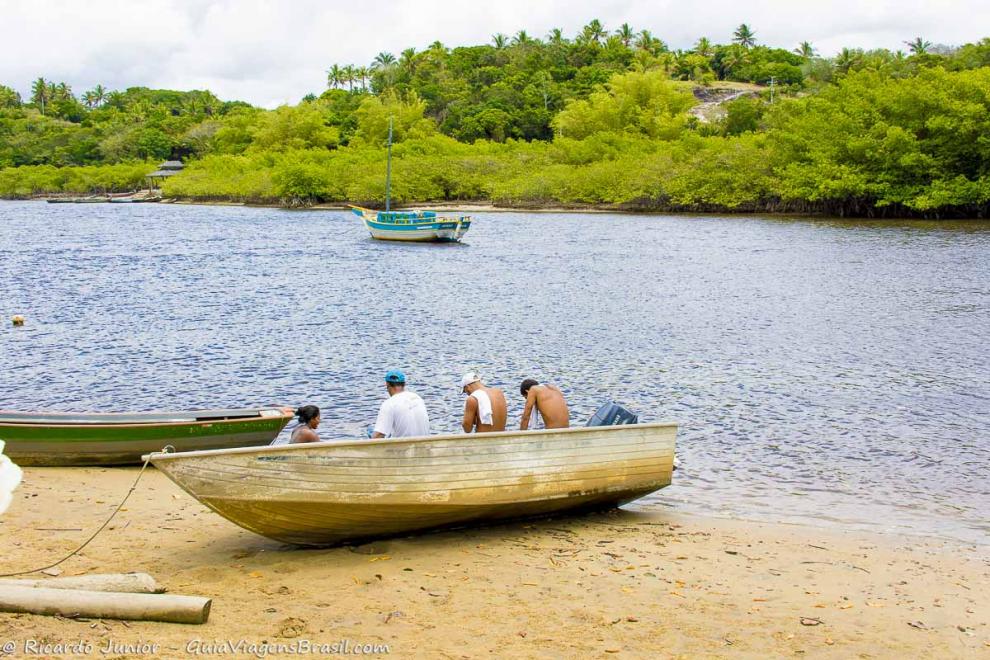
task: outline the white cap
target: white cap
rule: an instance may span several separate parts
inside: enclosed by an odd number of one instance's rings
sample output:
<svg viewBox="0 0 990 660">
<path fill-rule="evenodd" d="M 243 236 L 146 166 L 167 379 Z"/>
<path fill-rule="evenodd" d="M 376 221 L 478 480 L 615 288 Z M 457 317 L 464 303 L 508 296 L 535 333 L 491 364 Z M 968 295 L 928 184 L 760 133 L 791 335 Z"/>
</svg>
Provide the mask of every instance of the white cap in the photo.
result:
<svg viewBox="0 0 990 660">
<path fill-rule="evenodd" d="M 463 388 L 473 383 L 481 380 L 481 377 L 477 373 L 472 371 L 467 373 L 461 378 L 460 387 Z"/>
</svg>

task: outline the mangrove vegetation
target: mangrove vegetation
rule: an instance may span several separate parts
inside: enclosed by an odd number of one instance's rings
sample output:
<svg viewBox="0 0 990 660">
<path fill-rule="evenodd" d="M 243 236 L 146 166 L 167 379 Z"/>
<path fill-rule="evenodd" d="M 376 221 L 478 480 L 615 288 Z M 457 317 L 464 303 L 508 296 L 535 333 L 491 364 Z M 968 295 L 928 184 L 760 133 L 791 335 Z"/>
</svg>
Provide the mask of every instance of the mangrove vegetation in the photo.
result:
<svg viewBox="0 0 990 660">
<path fill-rule="evenodd" d="M 437 41 L 424 49 L 379 54 L 368 65 L 334 64 L 328 67 L 326 90 L 271 111 L 221 99 L 207 91 L 96 88 L 77 95 L 67 83 L 37 79 L 26 97 L 0 84 L 0 197 L 21 198 L 47 194 L 128 190 L 147 185 L 143 177 L 164 159 L 183 159 L 187 168 L 164 183 L 163 194 L 174 198 L 302 205 L 347 202 L 377 206 L 384 201 L 384 146 L 390 117 L 395 129 L 393 196 L 397 203 L 481 202 L 513 207 L 594 206 L 643 210 L 814 212 L 874 216 L 987 216 L 990 205 L 990 39 L 957 47 L 937 46 L 915 37 L 901 51 L 844 49 L 833 57 L 822 57 L 807 41 L 786 49 L 761 45 L 753 28 L 741 24 L 730 44 L 716 44 L 703 37 L 689 50 L 673 50 L 650 32 L 623 25 L 611 30 L 594 20 L 577 35 L 494 35 L 489 44 L 450 48 Z"/>
</svg>

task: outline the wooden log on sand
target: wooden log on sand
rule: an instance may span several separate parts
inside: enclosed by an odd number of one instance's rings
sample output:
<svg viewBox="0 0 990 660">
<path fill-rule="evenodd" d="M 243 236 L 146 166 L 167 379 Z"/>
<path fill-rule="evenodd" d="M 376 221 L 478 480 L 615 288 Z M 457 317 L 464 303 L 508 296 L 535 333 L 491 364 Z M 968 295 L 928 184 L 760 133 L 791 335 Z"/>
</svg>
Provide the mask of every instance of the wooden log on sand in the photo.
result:
<svg viewBox="0 0 990 660">
<path fill-rule="evenodd" d="M 157 594 L 164 593 L 165 589 L 157 585 L 153 577 L 145 573 L 128 573 L 122 574 L 89 575 L 43 579 L 0 579 L 0 587 L 35 587 L 55 589 L 68 589 L 107 592 L 115 592 Z"/>
<path fill-rule="evenodd" d="M 176 623 L 201 624 L 207 621 L 212 601 L 208 598 L 176 595 L 160 595 L 12 586 L 0 586 L 0 611 L 5 612 L 63 616 L 69 618 L 77 617 L 153 621 Z"/>
</svg>

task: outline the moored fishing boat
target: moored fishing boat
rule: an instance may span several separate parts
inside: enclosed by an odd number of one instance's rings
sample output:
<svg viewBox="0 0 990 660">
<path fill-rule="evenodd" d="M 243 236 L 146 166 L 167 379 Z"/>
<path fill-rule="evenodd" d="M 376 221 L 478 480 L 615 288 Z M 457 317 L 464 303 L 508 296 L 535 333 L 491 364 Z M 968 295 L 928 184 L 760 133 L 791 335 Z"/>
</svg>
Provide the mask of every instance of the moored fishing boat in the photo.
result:
<svg viewBox="0 0 990 660">
<path fill-rule="evenodd" d="M 440 216 L 434 211 L 391 211 L 391 155 L 393 124 L 390 117 L 388 130 L 385 211 L 378 211 L 351 205 L 352 211 L 362 219 L 373 239 L 384 240 L 418 242 L 459 242 L 471 225 L 471 218 L 467 216 L 446 217 Z"/>
<path fill-rule="evenodd" d="M 441 435 L 415 438 L 334 441 L 269 447 L 150 455 L 151 462 L 188 493 L 224 517 L 249 530 L 280 541 L 302 545 L 325 545 L 454 525 L 550 514 L 574 509 L 618 506 L 671 484 L 676 423 L 655 423 L 536 431 Z"/>
<path fill-rule="evenodd" d="M 361 218 L 372 237 L 381 240 L 425 242 L 459 242 L 471 225 L 471 218 L 467 216 L 448 217 L 438 216 L 434 211 L 378 211 L 352 206 L 353 212 Z"/>
<path fill-rule="evenodd" d="M 58 203 L 71 203 L 75 204 L 88 203 L 106 203 L 109 199 L 105 196 L 101 196 L 99 197 L 74 197 L 52 198 L 46 199 L 47 203 L 57 204 Z"/>
<path fill-rule="evenodd" d="M 142 454 L 160 450 L 169 445 L 180 451 L 252 446 L 270 443 L 294 415 L 291 409 L 280 407 L 264 408 L 203 410 L 184 412 L 139 413 L 33 413 L 0 411 L 0 439 L 6 440 L 6 454 L 21 466 L 66 466 L 131 464 L 140 462 Z"/>
</svg>

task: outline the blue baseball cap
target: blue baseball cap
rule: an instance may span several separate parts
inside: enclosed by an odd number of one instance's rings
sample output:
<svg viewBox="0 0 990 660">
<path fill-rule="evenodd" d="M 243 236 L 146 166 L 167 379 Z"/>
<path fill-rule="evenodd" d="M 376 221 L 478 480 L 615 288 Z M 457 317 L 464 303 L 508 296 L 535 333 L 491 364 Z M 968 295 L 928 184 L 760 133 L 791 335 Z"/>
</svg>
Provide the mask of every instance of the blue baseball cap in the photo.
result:
<svg viewBox="0 0 990 660">
<path fill-rule="evenodd" d="M 404 384 L 406 380 L 405 376 L 403 372 L 398 370 L 391 370 L 387 372 L 385 378 L 385 382 L 392 384 Z"/>
</svg>

